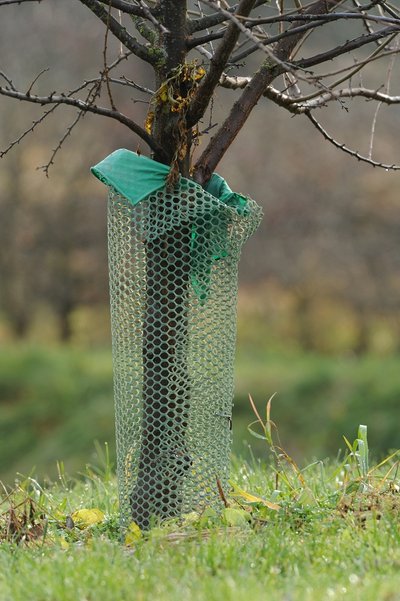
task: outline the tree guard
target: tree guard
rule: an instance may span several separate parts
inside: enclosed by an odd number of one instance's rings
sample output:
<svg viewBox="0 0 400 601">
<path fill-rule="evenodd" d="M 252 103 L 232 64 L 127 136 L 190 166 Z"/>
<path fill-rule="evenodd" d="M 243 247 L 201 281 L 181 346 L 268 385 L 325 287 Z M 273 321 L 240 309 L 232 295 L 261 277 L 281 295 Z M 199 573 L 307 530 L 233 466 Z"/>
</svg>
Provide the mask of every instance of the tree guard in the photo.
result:
<svg viewBox="0 0 400 601">
<path fill-rule="evenodd" d="M 231 445 L 231 419 L 233 402 L 238 262 L 242 246 L 261 221 L 261 209 L 253 200 L 232 192 L 223 178 L 214 173 L 206 189 L 183 176 L 171 190 L 166 183 L 169 167 L 126 150 L 118 150 L 94 167 L 91 172 L 109 187 L 108 222 L 110 285 L 118 473 L 121 521 L 124 528 L 133 520 L 143 528 L 148 528 L 153 521 L 221 504 L 217 481 L 226 489 Z"/>
</svg>

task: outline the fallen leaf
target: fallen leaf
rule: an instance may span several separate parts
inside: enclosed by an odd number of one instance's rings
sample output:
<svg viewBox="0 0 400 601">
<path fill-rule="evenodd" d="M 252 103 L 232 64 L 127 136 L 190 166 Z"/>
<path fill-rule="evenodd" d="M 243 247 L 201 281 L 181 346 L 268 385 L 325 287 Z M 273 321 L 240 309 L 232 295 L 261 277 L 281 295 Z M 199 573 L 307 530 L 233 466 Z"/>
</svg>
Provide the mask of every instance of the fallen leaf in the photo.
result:
<svg viewBox="0 0 400 601">
<path fill-rule="evenodd" d="M 125 539 L 125 543 L 127 546 L 131 546 L 135 544 L 142 536 L 142 532 L 140 528 L 136 522 L 132 521 L 129 525 L 126 532 Z"/>
<path fill-rule="evenodd" d="M 260 505 L 274 511 L 278 511 L 282 508 L 277 504 L 269 501 L 261 497 L 252 494 L 245 491 L 232 482 L 231 484 L 233 488 L 233 493 L 231 493 L 232 498 L 238 497 L 250 504 L 255 504 Z"/>
<path fill-rule="evenodd" d="M 72 513 L 71 517 L 74 523 L 77 527 L 82 529 L 100 523 L 104 521 L 105 515 L 102 511 L 96 508 L 90 509 L 81 509 L 76 511 Z"/>
</svg>

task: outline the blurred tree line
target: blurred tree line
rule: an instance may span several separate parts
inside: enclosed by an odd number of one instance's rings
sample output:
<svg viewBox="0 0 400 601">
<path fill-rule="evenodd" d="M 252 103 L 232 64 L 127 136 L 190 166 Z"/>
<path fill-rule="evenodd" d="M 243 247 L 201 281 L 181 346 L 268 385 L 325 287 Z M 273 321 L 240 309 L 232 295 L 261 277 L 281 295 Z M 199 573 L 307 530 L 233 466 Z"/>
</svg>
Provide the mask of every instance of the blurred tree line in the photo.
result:
<svg viewBox="0 0 400 601">
<path fill-rule="evenodd" d="M 274 106 L 256 111 L 219 169 L 234 188 L 255 198 L 266 207 L 263 225 L 247 246 L 241 271 L 243 285 L 240 336 L 250 344 L 281 345 L 294 344 L 303 349 L 325 352 L 398 352 L 400 343 L 400 202 L 397 192 L 398 175 L 359 164 L 329 146 L 307 122 L 289 117 Z M 123 127 L 103 122 L 100 128 L 96 119 L 86 116 L 78 132 L 68 140 L 51 167 L 49 181 L 37 167 L 48 162 L 73 113 L 55 111 L 48 123 L 2 159 L 0 174 L 0 316 L 0 339 L 28 337 L 34 329 L 37 335 L 48 335 L 43 314 L 50 323 L 49 328 L 59 340 L 68 341 L 77 337 L 77 316 L 83 307 L 99 308 L 99 319 L 104 319 L 101 309 L 108 304 L 105 201 L 103 187 L 91 179 L 88 168 L 117 147 L 135 149 Z M 0 50 L 3 63 L 24 82 L 46 64 L 51 68 L 40 76 L 57 87 L 57 81 L 71 86 L 94 75 L 93 64 L 101 68 L 102 31 L 78 2 L 72 15 L 67 3 L 57 0 L 44 12 L 37 6 L 9 10 L 17 21 L 26 55 L 17 57 L 5 20 L 0 23 Z M 341 142 L 357 140 L 356 146 L 368 154 L 374 111 L 362 102 L 349 118 L 344 102 L 327 109 L 325 123 L 334 125 Z M 0 105 L 0 146 L 4 150 L 29 121 L 39 117 L 41 108 L 23 106 L 3 99 Z M 400 147 L 397 132 L 400 119 L 395 109 L 381 109 L 376 124 L 378 131 L 374 151 L 390 163 Z M 226 91 L 220 90 L 214 100 L 214 121 L 222 111 Z M 129 111 L 144 120 L 146 109 L 134 96 Z M 60 10 L 75 24 L 66 33 Z M 90 325 L 95 332 L 101 329 L 95 318 Z M 268 154 L 264 153 L 266 139 L 271 141 Z M 37 333 L 38 314 L 43 325 Z"/>
</svg>

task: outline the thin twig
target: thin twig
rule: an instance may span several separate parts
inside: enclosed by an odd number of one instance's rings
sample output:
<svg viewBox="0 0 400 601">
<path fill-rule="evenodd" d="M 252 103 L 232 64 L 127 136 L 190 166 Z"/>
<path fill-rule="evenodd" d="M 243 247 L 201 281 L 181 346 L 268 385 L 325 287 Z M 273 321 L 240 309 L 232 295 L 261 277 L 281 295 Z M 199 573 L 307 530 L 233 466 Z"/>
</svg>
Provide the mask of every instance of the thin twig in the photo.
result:
<svg viewBox="0 0 400 601">
<path fill-rule="evenodd" d="M 208 61 L 212 59 L 213 53 L 212 53 L 209 51 L 203 46 L 197 46 L 197 47 L 193 49 L 195 50 L 201 55 L 205 57 Z"/>
<path fill-rule="evenodd" d="M 387 164 L 373 160 L 367 157 L 360 154 L 360 153 L 349 148 L 345 145 L 335 140 L 321 125 L 315 118 L 309 110 L 308 112 L 304 113 L 314 126 L 322 135 L 327 141 L 340 150 L 348 154 L 359 161 L 367 163 L 375 167 L 383 168 L 386 171 L 400 171 L 400 165 L 392 164 Z"/>
<path fill-rule="evenodd" d="M 37 120 L 33 121 L 32 125 L 21 134 L 19 135 L 17 139 L 13 140 L 4 150 L 0 150 L 0 159 L 4 157 L 10 150 L 21 142 L 28 134 L 33 132 L 37 126 L 41 124 L 45 119 L 57 109 L 59 105 L 55 105 L 43 113 Z"/>
<path fill-rule="evenodd" d="M 224 34 L 225 34 L 226 28 L 219 31 L 213 32 L 208 32 L 204 35 L 199 37 L 195 37 L 188 39 L 187 44 L 188 51 L 189 50 L 205 44 L 210 43 L 216 40 L 223 38 Z"/>
<path fill-rule="evenodd" d="M 229 504 L 224 493 L 220 480 L 217 477 L 216 479 L 217 487 L 219 495 L 226 509 L 227 508 L 229 507 Z"/>
<path fill-rule="evenodd" d="M 61 105 L 56 104 L 52 107 L 43 113 L 39 118 L 34 121 L 31 126 L 24 131 L 3 150 L 0 150 L 0 158 L 3 158 L 11 149 L 17 145 L 29 134 L 33 132 L 36 128 L 40 124 Z M 101 87 L 102 80 L 102 76 L 88 80 L 68 92 L 67 97 L 71 97 L 73 96 L 90 85 L 92 86 L 87 98 L 92 103 L 99 94 Z M 132 82 L 128 83 L 117 79 L 109 78 L 111 82 L 130 86 L 152 95 L 152 91 L 142 87 Z M 108 72 L 115 68 L 121 61 L 128 58 L 132 53 L 130 52 L 126 52 L 111 63 L 108 67 Z M 9 85 L 12 90 L 17 91 L 12 81 L 4 72 L 0 72 L 0 76 L 2 76 Z M 29 92 L 31 91 L 31 85 Z"/>
<path fill-rule="evenodd" d="M 142 8 L 126 0 L 111 0 L 111 5 L 112 7 L 117 9 L 126 14 L 131 14 L 129 15 L 144 17 L 145 15 Z M 108 5 L 110 0 L 98 0 L 101 2 Z"/>
<path fill-rule="evenodd" d="M 384 50 L 398 34 L 394 34 L 377 47 L 373 52 L 369 54 L 367 58 L 361 61 L 355 61 L 354 65 L 349 65 L 344 68 L 317 76 L 320 82 L 321 81 L 329 77 L 342 73 L 345 75 L 326 86 L 331 90 L 346 81 L 350 81 L 352 77 L 360 71 L 367 65 L 382 58 L 393 55 L 394 53 L 398 54 L 398 50 L 384 52 Z M 320 90 L 314 92 L 301 97 L 302 98 L 294 98 L 292 102 L 304 102 L 310 100 L 319 96 L 321 92 Z"/>
<path fill-rule="evenodd" d="M 393 96 L 383 93 L 378 90 L 373 90 L 362 87 L 356 88 L 346 88 L 339 90 L 329 90 L 322 94 L 317 98 L 311 101 L 303 102 L 295 100 L 291 97 L 280 92 L 271 86 L 269 86 L 264 90 L 264 95 L 280 106 L 287 109 L 290 112 L 297 115 L 304 114 L 312 110 L 325 106 L 328 102 L 340 100 L 344 98 L 352 99 L 358 97 L 363 97 L 369 100 L 376 100 L 388 105 L 400 104 L 400 96 Z M 229 87 L 229 82 L 225 85 Z"/>
<path fill-rule="evenodd" d="M 367 33 L 369 34 L 373 33 L 373 28 L 372 28 L 368 19 L 368 18 L 367 14 L 365 19 L 363 19 L 363 24 Z M 360 11 L 364 11 L 361 4 L 360 4 L 359 0 L 352 0 L 354 6 Z"/>
<path fill-rule="evenodd" d="M 13 82 L 4 72 L 0 71 L 0 75 L 8 84 L 12 90 L 16 90 L 15 86 L 14 86 Z"/>
<path fill-rule="evenodd" d="M 108 15 L 105 31 L 104 39 L 103 52 L 103 63 L 104 67 L 103 69 L 102 78 L 104 78 L 111 107 L 113 110 L 117 110 L 115 105 L 111 91 L 108 72 L 109 70 L 107 62 L 108 35 L 109 31 L 110 20 L 111 14 L 111 0 L 109 0 Z"/>
<path fill-rule="evenodd" d="M 75 107 L 82 111 L 89 112 L 116 120 L 127 127 L 139 136 L 142 140 L 146 142 L 152 150 L 163 156 L 164 154 L 163 150 L 145 130 L 121 112 L 85 102 L 83 100 L 53 93 L 48 96 L 39 96 L 33 95 L 27 96 L 26 93 L 15 90 L 11 90 L 0 86 L 0 95 L 1 95 L 24 101 L 30 102 L 42 105 L 51 104 L 63 104 Z"/>
<path fill-rule="evenodd" d="M 81 84 L 68 92 L 68 96 L 72 96 L 88 86 L 94 83 L 102 83 L 102 76 L 99 77 L 93 78 L 89 80 L 86 80 Z M 129 51 L 117 57 L 108 67 L 108 72 L 109 72 L 130 56 L 133 54 Z M 111 77 L 109 81 L 113 81 Z"/>
<path fill-rule="evenodd" d="M 151 96 L 154 96 L 155 93 L 156 92 L 146 87 L 142 86 L 122 75 L 120 80 L 112 79 L 111 82 L 124 85 L 128 85 L 142 92 Z"/>
<path fill-rule="evenodd" d="M 285 97 L 289 99 L 289 103 L 296 108 L 299 114 L 306 112 L 306 111 L 324 106 L 329 102 L 345 98 L 351 98 L 362 97 L 370 100 L 374 100 L 389 105 L 400 104 L 400 96 L 392 96 L 383 92 L 376 90 L 360 87 L 354 88 L 350 87 L 337 90 L 329 90 L 312 100 L 303 103 L 300 101 L 294 101 L 289 97 Z"/>
<path fill-rule="evenodd" d="M 64 133 L 60 139 L 57 145 L 53 150 L 50 158 L 48 162 L 44 165 L 37 167 L 37 169 L 42 170 L 45 174 L 48 179 L 49 175 L 49 170 L 52 165 L 54 165 L 54 160 L 57 154 L 61 149 L 65 141 L 71 134 L 74 128 L 78 123 L 85 113 L 84 111 L 80 110 L 77 115 L 73 122 L 69 125 Z"/>
<path fill-rule="evenodd" d="M 195 180 L 203 185 L 208 181 L 216 167 L 248 118 L 253 109 L 260 99 L 265 91 L 279 75 L 286 71 L 295 71 L 288 62 L 292 52 L 304 34 L 300 33 L 280 41 L 276 46 L 273 53 L 262 47 L 263 51 L 269 55 L 270 60 L 265 60 L 262 64 L 231 109 L 227 117 L 202 153 L 194 168 Z M 341 0 L 319 0 L 306 10 L 312 10 L 314 14 L 320 14 L 333 9 Z M 247 36 L 250 33 L 244 28 Z M 229 14 L 230 19 L 235 18 Z M 240 22 L 240 28 L 244 27 Z"/>
<path fill-rule="evenodd" d="M 47 164 L 37 167 L 45 172 L 46 177 L 49 177 L 49 170 L 52 165 L 54 165 L 54 160 L 57 154 L 61 149 L 65 141 L 71 134 L 73 130 L 80 120 L 85 115 L 85 111 L 80 110 L 76 117 L 73 121 L 67 128 L 57 145 L 53 150 L 52 154 Z M 99 96 L 101 88 L 102 78 L 100 80 L 95 82 L 91 89 L 89 91 L 87 95 L 86 100 L 89 104 L 93 104 L 96 98 Z"/>
<path fill-rule="evenodd" d="M 49 71 L 49 68 L 45 68 L 36 76 L 30 85 L 26 93 L 29 96 L 34 85 L 38 80 L 41 76 L 44 73 Z"/>
<path fill-rule="evenodd" d="M 221 14 L 225 15 L 226 19 L 229 20 L 236 25 L 237 28 L 249 39 L 254 43 L 254 46 L 258 48 L 268 55 L 268 56 L 274 63 L 283 67 L 285 71 L 291 68 L 285 63 L 278 58 L 263 42 L 259 41 L 256 37 L 242 22 L 237 16 L 222 8 L 218 8 Z M 211 0 L 200 0 L 206 5 L 215 7 L 215 2 Z M 235 63 L 242 59 L 234 57 L 230 61 L 231 63 Z"/>
<path fill-rule="evenodd" d="M 253 53 L 263 45 L 266 46 L 274 44 L 286 38 L 309 30 L 313 31 L 317 28 L 334 21 L 343 20 L 360 19 L 364 21 L 367 17 L 359 14 L 345 14 L 334 13 L 329 15 L 322 15 L 321 19 L 319 15 L 314 16 L 312 15 L 307 19 L 308 23 L 294 27 L 289 28 L 282 33 L 270 37 L 262 42 L 259 41 L 247 50 L 237 54 L 232 57 L 232 62 L 239 62 Z M 398 32 L 400 32 L 400 20 L 391 18 L 368 16 L 373 21 L 381 20 L 387 23 L 391 23 L 396 27 Z M 374 32 L 361 37 L 370 39 L 369 43 L 372 41 L 379 41 L 385 35 L 379 35 L 380 32 Z M 303 20 L 301 16 L 294 22 Z M 396 32 L 396 29 L 391 30 Z M 356 38 L 359 40 L 362 38 Z"/>
<path fill-rule="evenodd" d="M 377 105 L 374 114 L 373 120 L 371 126 L 371 131 L 369 149 L 368 158 L 372 160 L 372 156 L 375 134 L 376 127 L 378 115 L 383 102 L 384 101 L 380 100 Z M 394 65 L 397 55 L 393 54 L 389 63 L 387 71 L 387 76 L 386 81 L 384 87 L 384 93 L 389 96 L 391 79 Z M 397 48 L 398 46 L 398 40 L 397 42 Z"/>
<path fill-rule="evenodd" d="M 143 15 L 163 34 L 168 34 L 169 30 L 161 23 L 157 20 L 143 0 L 136 0 L 143 12 Z"/>
<path fill-rule="evenodd" d="M 201 119 L 205 112 L 216 87 L 239 37 L 240 32 L 243 27 L 242 23 L 227 11 L 221 8 L 221 12 L 227 13 L 232 21 L 227 28 L 222 39 L 215 52 L 212 58 L 208 72 L 201 83 L 190 105 L 186 118 L 188 127 L 193 127 Z M 255 0 L 241 0 L 237 10 L 238 14 L 245 16 L 250 13 L 255 3 Z M 211 4 L 206 0 L 200 0 L 207 4 Z"/>
<path fill-rule="evenodd" d="M 307 59 L 302 59 L 291 63 L 295 67 L 299 67 L 303 69 L 307 69 L 320 64 L 326 62 L 355 50 L 373 42 L 390 36 L 396 33 L 400 33 L 400 25 L 393 26 L 384 28 L 370 35 L 364 35 L 349 41 L 328 51 L 315 55 Z"/>
<path fill-rule="evenodd" d="M 303 22 L 311 23 L 320 21 L 329 22 L 340 20 L 367 20 L 373 22 L 380 23 L 395 24 L 399 22 L 399 17 L 391 15 L 389 18 L 382 15 L 375 15 L 361 12 L 364 8 L 360 8 L 360 11 L 352 11 L 336 12 L 325 14 L 308 14 L 298 13 L 295 11 L 276 16 L 257 18 L 250 18 L 242 19 L 244 24 L 249 27 L 254 27 L 263 24 L 270 24 L 286 22 L 290 23 Z M 375 33 L 372 30 L 367 33 Z"/>
<path fill-rule="evenodd" d="M 27 2 L 37 2 L 39 3 L 43 1 L 41 0 L 0 0 L 0 7 L 2 6 L 14 4 L 21 4 Z"/>
<path fill-rule="evenodd" d="M 203 31 L 215 26 L 223 23 L 227 20 L 226 16 L 219 11 L 209 15 L 203 16 L 197 20 L 193 20 L 188 23 L 188 30 L 190 34 L 200 31 Z M 237 4 L 229 9 L 232 12 L 236 12 Z"/>
<path fill-rule="evenodd" d="M 114 17 L 110 16 L 108 12 L 104 7 L 99 0 L 78 0 L 90 10 L 107 26 L 108 23 L 109 28 L 115 37 L 123 43 L 125 47 L 141 59 L 151 64 L 156 64 L 157 58 L 154 53 L 150 53 L 148 48 L 138 42 Z M 107 0 L 108 5 L 110 0 Z"/>
<path fill-rule="evenodd" d="M 200 1 L 198 0 L 196 0 L 196 5 L 201 17 L 204 17 L 204 12 Z M 214 53 L 214 47 L 212 41 L 209 41 L 209 43 L 211 57 Z M 205 29 L 205 30 L 207 34 L 210 34 L 211 32 L 212 31 L 208 28 Z"/>
</svg>

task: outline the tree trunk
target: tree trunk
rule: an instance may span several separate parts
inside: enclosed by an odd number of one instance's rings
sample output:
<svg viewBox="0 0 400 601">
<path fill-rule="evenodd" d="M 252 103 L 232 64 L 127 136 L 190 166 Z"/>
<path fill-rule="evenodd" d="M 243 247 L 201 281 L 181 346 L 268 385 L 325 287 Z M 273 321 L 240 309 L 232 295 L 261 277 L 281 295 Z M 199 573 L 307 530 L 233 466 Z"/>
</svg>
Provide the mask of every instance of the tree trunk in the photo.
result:
<svg viewBox="0 0 400 601">
<path fill-rule="evenodd" d="M 182 500 L 181 490 L 185 474 L 190 465 L 190 460 L 185 451 L 185 433 L 187 428 L 190 403 L 190 383 L 187 365 L 188 327 L 187 304 L 189 277 L 189 227 L 184 227 L 179 231 L 168 232 L 164 237 L 147 243 L 146 248 L 147 277 L 146 290 L 146 304 L 143 331 L 143 399 L 142 435 L 138 474 L 135 488 L 130 499 L 133 519 L 142 527 L 148 527 L 151 516 L 170 517 L 179 513 Z"/>
<path fill-rule="evenodd" d="M 146 296 L 143 332 L 143 409 L 141 442 L 138 473 L 135 487 L 130 497 L 132 517 L 143 528 L 148 528 L 152 516 L 164 518 L 179 514 L 182 502 L 182 485 L 191 461 L 185 450 L 185 440 L 190 404 L 190 382 L 187 363 L 188 325 L 187 305 L 189 289 L 190 263 L 190 227 L 188 223 L 176 230 L 168 231 L 160 238 L 146 242 Z M 186 2 L 169 0 L 162 3 L 162 22 L 168 31 L 160 41 L 166 52 L 168 59 L 156 74 L 156 84 L 158 88 L 185 60 L 186 18 Z M 190 145 L 186 143 L 186 154 L 178 159 L 177 155 L 182 144 L 187 141 L 182 139 L 182 115 L 171 112 L 169 106 L 159 105 L 155 110 L 154 135 L 173 169 L 178 166 L 181 175 L 188 176 Z M 154 156 L 155 160 L 165 162 L 164 156 Z"/>
</svg>

